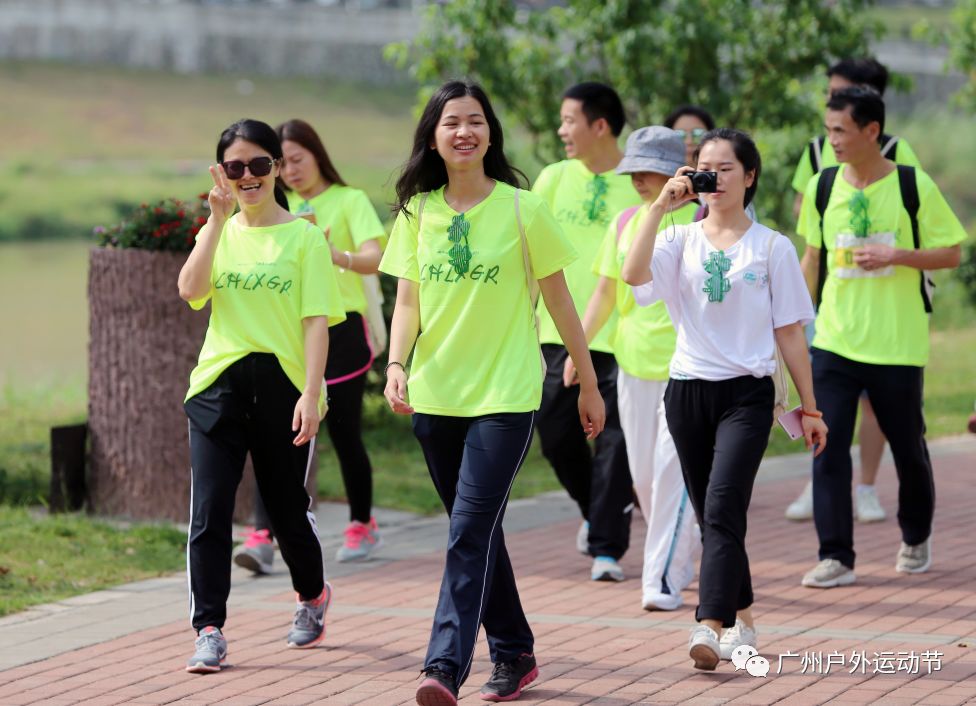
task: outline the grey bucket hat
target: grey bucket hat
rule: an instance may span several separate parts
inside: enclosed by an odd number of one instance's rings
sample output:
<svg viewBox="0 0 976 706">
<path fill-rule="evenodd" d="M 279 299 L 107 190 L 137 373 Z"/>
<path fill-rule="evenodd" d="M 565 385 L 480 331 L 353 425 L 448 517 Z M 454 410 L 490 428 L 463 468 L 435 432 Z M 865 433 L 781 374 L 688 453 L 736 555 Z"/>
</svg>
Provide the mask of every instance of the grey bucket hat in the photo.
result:
<svg viewBox="0 0 976 706">
<path fill-rule="evenodd" d="M 678 168 L 685 165 L 685 144 L 681 136 L 674 130 L 661 126 L 648 126 L 636 130 L 630 134 L 626 142 L 624 157 L 616 168 L 616 173 L 625 174 L 637 172 L 653 172 L 673 177 Z"/>
</svg>

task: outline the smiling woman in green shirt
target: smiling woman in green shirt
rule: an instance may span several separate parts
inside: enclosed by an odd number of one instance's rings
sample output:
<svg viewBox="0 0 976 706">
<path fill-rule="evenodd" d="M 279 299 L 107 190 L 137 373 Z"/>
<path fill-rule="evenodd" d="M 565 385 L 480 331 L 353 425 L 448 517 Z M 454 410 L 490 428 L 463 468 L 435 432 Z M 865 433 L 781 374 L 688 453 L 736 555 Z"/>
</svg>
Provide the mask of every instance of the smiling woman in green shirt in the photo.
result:
<svg viewBox="0 0 976 706">
<path fill-rule="evenodd" d="M 255 120 L 241 120 L 223 131 L 217 149 L 217 164 L 209 168 L 215 184 L 209 195 L 211 213 L 178 277 L 179 295 L 198 311 L 210 300 L 211 319 L 197 365 L 191 373 L 185 407 L 189 420 L 191 463 L 191 513 L 187 552 L 192 624 L 198 635 L 187 672 L 218 672 L 228 653 L 222 633 L 229 593 L 234 501 L 247 453 L 251 454 L 256 479 L 297 593 L 298 605 L 287 643 L 292 648 L 314 647 L 324 636 L 324 616 L 332 591 L 325 579 L 321 548 L 304 485 L 319 425 L 326 408 L 323 378 L 329 343 L 328 325 L 344 320 L 343 307 L 321 229 L 289 213 L 275 181 L 282 157 L 281 147 L 273 128 Z"/>
<path fill-rule="evenodd" d="M 386 239 L 385 230 L 365 193 L 346 184 L 339 174 L 315 129 L 303 120 L 291 119 L 276 127 L 284 157 L 278 184 L 284 188 L 290 211 L 315 224 L 325 232 L 343 303 L 346 320 L 330 329 L 330 351 L 324 376 L 330 392 L 330 413 L 326 420 L 326 428 L 337 457 L 349 505 L 349 523 L 344 532 L 344 542 L 335 555 L 338 561 L 363 561 L 380 543 L 380 537 L 372 511 L 372 467 L 362 436 L 362 410 L 367 374 L 378 351 L 371 341 L 377 334 L 367 326 L 367 301 L 364 276 L 375 275 Z M 274 551 L 272 530 L 261 497 L 255 495 L 255 528 L 234 554 L 235 563 L 257 574 L 270 573 L 273 567 Z"/>
<path fill-rule="evenodd" d="M 411 415 L 433 482 L 450 517 L 450 536 L 443 579 L 417 700 L 421 706 L 456 704 L 458 690 L 469 673 L 480 624 L 485 626 L 494 670 L 481 692 L 482 700 L 510 701 L 538 676 L 532 634 L 522 608 L 500 525 L 510 490 L 531 440 L 533 417 L 541 402 L 543 376 L 532 294 L 538 283 L 547 307 L 580 372 L 579 418 L 590 439 L 602 432 L 605 411 L 581 326 L 562 271 L 577 255 L 540 197 L 518 188 L 519 179 L 505 158 L 502 128 L 483 90 L 474 85 L 449 81 L 431 97 L 416 129 L 412 153 L 397 183 L 397 217 L 380 270 L 399 278 L 391 335 L 385 396 L 394 412 Z M 404 368 L 413 349 L 409 378 Z"/>
</svg>

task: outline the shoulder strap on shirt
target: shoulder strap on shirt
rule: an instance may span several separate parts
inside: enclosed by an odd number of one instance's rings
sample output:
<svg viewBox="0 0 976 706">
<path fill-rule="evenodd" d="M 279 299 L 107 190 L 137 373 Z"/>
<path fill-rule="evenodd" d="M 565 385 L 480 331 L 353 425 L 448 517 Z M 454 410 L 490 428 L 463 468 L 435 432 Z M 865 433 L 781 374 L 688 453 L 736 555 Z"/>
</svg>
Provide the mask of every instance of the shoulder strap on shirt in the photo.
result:
<svg viewBox="0 0 976 706">
<path fill-rule="evenodd" d="M 520 242 L 522 251 L 524 268 L 529 295 L 533 313 L 533 319 L 538 327 L 538 322 L 535 316 L 535 311 L 540 292 L 538 283 L 534 276 L 528 249 L 527 238 L 521 216 L 519 204 L 519 189 L 516 188 L 514 198 L 514 209 L 520 237 Z"/>
<path fill-rule="evenodd" d="M 633 206 L 623 211 L 618 218 L 617 223 L 617 240 L 619 240 L 626 226 L 636 214 L 640 207 L 641 206 Z"/>
<path fill-rule="evenodd" d="M 916 250 L 920 250 L 920 236 L 918 220 L 918 213 L 920 206 L 920 202 L 915 171 L 914 167 L 906 165 L 897 165 L 900 192 L 903 205 L 909 216 L 911 224 L 913 240 L 913 246 Z M 932 305 L 927 286 L 925 271 L 920 270 L 920 290 L 923 303 L 926 313 L 932 313 Z"/>
<path fill-rule="evenodd" d="M 417 218 L 418 234 L 418 242 L 419 244 L 421 230 L 422 220 L 422 216 L 425 204 L 427 199 L 429 195 L 429 192 L 425 192 L 421 194 L 419 203 L 418 208 Z"/>
<path fill-rule="evenodd" d="M 818 173 L 822 170 L 822 153 L 826 140 L 825 136 L 820 136 L 811 139 L 808 147 L 809 157 L 814 175 Z"/>
<path fill-rule="evenodd" d="M 816 208 L 819 215 L 819 226 L 821 237 L 821 242 L 815 305 L 819 307 L 827 274 L 827 251 L 823 225 L 825 213 L 833 186 L 838 172 L 838 166 L 833 166 L 822 170 L 818 178 L 815 202 Z"/>
<path fill-rule="evenodd" d="M 882 134 L 879 139 L 879 143 L 881 144 L 881 156 L 885 157 L 893 161 L 896 159 L 898 137 Z"/>
</svg>

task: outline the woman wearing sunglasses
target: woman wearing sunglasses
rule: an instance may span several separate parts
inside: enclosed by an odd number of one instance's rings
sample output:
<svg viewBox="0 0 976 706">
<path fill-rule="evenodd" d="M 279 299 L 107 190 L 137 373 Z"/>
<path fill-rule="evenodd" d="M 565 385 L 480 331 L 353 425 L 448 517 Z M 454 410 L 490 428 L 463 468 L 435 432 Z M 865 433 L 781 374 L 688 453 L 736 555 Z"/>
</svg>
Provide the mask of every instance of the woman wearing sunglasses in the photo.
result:
<svg viewBox="0 0 976 706">
<path fill-rule="evenodd" d="M 247 452 L 251 454 L 257 483 L 297 594 L 298 605 L 286 644 L 293 648 L 312 648 L 324 637 L 324 615 L 332 593 L 325 580 L 321 548 L 304 483 L 318 427 L 326 408 L 323 381 L 329 341 L 328 326 L 344 319 L 343 307 L 324 236 L 319 228 L 290 214 L 275 183 L 283 153 L 275 131 L 263 122 L 241 120 L 224 130 L 217 145 L 217 164 L 209 169 L 215 185 L 209 194 L 210 216 L 178 277 L 179 295 L 197 310 L 212 301 L 211 319 L 197 365 L 191 373 L 185 407 L 189 420 L 191 463 L 191 509 L 188 562 L 192 623 L 199 636 L 185 670 L 198 673 L 219 671 L 228 651 L 222 631 L 229 594 L 234 500 Z"/>
<path fill-rule="evenodd" d="M 450 535 L 444 572 L 417 700 L 423 706 L 453 705 L 470 669 L 479 627 L 484 624 L 494 669 L 480 696 L 487 701 L 510 701 L 538 676 L 531 633 L 521 605 L 501 526 L 509 492 L 530 443 L 534 412 L 540 407 L 543 377 L 533 295 L 537 285 L 580 374 L 579 417 L 589 439 L 601 433 L 606 414 L 582 330 L 561 270 L 577 256 L 546 206 L 536 195 L 518 188 L 519 178 L 505 157 L 502 128 L 481 87 L 449 81 L 431 97 L 416 128 L 412 153 L 397 182 L 397 218 L 379 269 L 399 278 L 391 335 L 385 397 L 395 413 L 410 414 L 434 484 L 450 517 Z M 409 378 L 405 368 L 412 350 Z"/>
<path fill-rule="evenodd" d="M 367 325 L 367 291 L 363 276 L 376 274 L 387 235 L 365 192 L 346 185 L 334 166 L 318 134 L 306 121 L 292 119 L 276 127 L 284 157 L 278 184 L 284 187 L 290 211 L 316 224 L 325 232 L 347 319 L 330 329 L 330 352 L 325 373 L 329 394 L 330 413 L 326 419 L 326 427 L 337 456 L 349 504 L 349 523 L 344 533 L 344 545 L 337 550 L 336 558 L 339 562 L 365 560 L 380 543 L 380 537 L 372 511 L 372 467 L 362 436 L 361 424 L 366 375 L 379 351 L 373 341 L 377 334 L 385 336 L 385 323 L 382 331 L 371 330 Z M 234 554 L 235 563 L 258 574 L 271 573 L 274 557 L 273 536 L 260 495 L 255 497 L 255 529 Z"/>
<path fill-rule="evenodd" d="M 675 130 L 684 141 L 685 145 L 685 164 L 694 164 L 693 156 L 705 133 L 715 128 L 714 118 L 704 108 L 694 105 L 682 105 L 670 113 L 664 120 L 664 126 Z"/>
</svg>

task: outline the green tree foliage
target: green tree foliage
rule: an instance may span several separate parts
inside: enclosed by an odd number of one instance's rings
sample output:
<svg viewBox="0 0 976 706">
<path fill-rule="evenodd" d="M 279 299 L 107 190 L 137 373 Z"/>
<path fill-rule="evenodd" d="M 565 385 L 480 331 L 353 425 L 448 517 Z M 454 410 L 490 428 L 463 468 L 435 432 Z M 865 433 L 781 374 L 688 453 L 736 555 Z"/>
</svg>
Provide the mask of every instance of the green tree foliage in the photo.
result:
<svg viewBox="0 0 976 706">
<path fill-rule="evenodd" d="M 976 0 L 959 0 L 952 14 L 952 21 L 948 36 L 950 52 L 947 68 L 959 70 L 968 77 L 968 81 L 956 97 L 959 103 L 971 111 L 976 111 Z"/>
<path fill-rule="evenodd" d="M 543 10 L 528 10 L 509 0 L 456 0 L 428 6 L 421 33 L 413 42 L 389 46 L 388 57 L 411 72 L 421 86 L 421 101 L 444 79 L 462 77 L 475 80 L 533 135 L 535 156 L 543 163 L 560 158 L 562 153 L 556 133 L 560 95 L 571 84 L 584 80 L 602 80 L 614 86 L 624 99 L 630 127 L 659 123 L 674 107 L 688 102 L 703 105 L 720 123 L 749 130 L 775 154 L 764 149 L 763 156 L 775 185 L 763 178 L 765 199 L 760 205 L 767 219 L 785 226 L 793 219 L 789 213 L 791 168 L 803 147 L 803 135 L 783 150 L 787 140 L 771 133 L 793 127 L 808 138 L 818 126 L 821 94 L 805 80 L 820 73 L 832 57 L 866 54 L 868 39 L 880 30 L 863 12 L 871 0 L 779 0 L 699 0 L 691 3 L 674 0 L 569 0 Z"/>
</svg>

